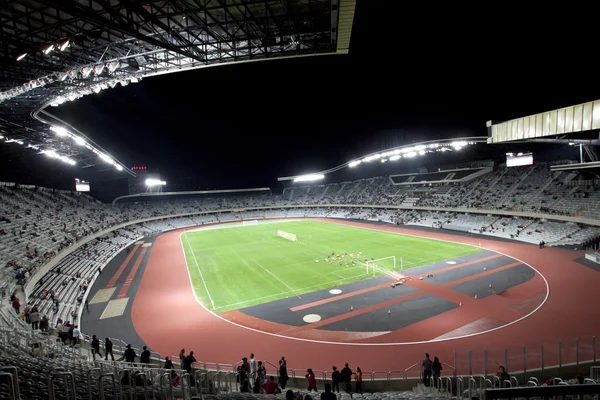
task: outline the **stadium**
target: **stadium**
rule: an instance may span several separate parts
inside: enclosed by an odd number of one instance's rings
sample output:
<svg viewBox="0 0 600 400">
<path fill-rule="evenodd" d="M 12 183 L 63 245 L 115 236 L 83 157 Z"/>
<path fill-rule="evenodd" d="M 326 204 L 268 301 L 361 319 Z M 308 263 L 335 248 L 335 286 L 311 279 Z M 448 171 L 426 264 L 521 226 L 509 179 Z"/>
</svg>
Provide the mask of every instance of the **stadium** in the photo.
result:
<svg viewBox="0 0 600 400">
<path fill-rule="evenodd" d="M 0 6 L 3 37 L 0 98 L 0 294 L 0 399 L 229 399 L 344 400 L 584 397 L 592 399 L 600 395 L 597 335 L 600 323 L 592 298 L 600 283 L 600 184 L 599 180 L 600 104 L 595 93 L 572 97 L 559 93 L 558 99 L 533 113 L 502 110 L 503 99 L 491 107 L 503 120 L 490 115 L 476 127 L 429 133 L 384 133 L 373 114 L 365 113 L 369 129 L 353 137 L 354 112 L 378 100 L 362 88 L 335 113 L 333 103 L 348 97 L 343 85 L 315 89 L 330 81 L 319 78 L 353 61 L 352 74 L 385 75 L 380 69 L 367 72 L 363 63 L 366 26 L 383 26 L 380 5 L 357 1 L 128 1 L 17 2 Z M 234 90 L 250 105 L 226 105 L 240 76 L 252 83 Z M 307 91 L 297 98 L 274 96 L 286 88 Z M 477 100 L 464 107 L 463 113 L 480 115 Z M 455 110 L 441 118 L 440 126 L 454 123 Z M 406 94 L 402 108 L 422 101 Z M 176 120 L 181 124 L 160 132 L 166 122 Z M 357 78 L 354 85 L 380 86 Z M 254 90 L 266 95 L 248 102 Z"/>
</svg>

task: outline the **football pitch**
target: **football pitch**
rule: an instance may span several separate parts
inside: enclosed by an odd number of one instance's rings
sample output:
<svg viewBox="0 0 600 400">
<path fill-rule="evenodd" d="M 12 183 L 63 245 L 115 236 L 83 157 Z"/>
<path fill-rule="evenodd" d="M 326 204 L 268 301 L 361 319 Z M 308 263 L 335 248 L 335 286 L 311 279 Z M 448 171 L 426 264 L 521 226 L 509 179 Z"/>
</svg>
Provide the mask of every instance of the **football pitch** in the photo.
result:
<svg viewBox="0 0 600 400">
<path fill-rule="evenodd" d="M 482 251 L 476 247 L 323 222 L 304 220 L 300 221 L 260 221 L 255 225 L 241 226 L 241 223 L 214 226 L 182 233 L 181 240 L 195 295 L 209 310 L 219 313 L 269 302 L 284 298 L 333 287 L 373 277 L 373 269 L 368 270 L 366 262 L 372 259 L 383 259 L 380 264 L 390 271 L 393 267 L 393 259 L 388 257 L 395 256 L 396 270 L 412 268 Z M 289 240 L 276 235 L 278 230 L 296 235 L 297 241 Z"/>
</svg>

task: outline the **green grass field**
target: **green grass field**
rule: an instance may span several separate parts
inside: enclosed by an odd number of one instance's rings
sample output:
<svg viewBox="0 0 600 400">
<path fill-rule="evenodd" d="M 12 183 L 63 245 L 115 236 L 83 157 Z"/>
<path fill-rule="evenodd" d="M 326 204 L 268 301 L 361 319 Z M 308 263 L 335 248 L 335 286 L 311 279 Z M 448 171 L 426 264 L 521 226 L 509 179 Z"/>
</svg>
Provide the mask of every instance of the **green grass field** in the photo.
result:
<svg viewBox="0 0 600 400">
<path fill-rule="evenodd" d="M 196 296 L 211 310 L 220 313 L 332 287 L 372 277 L 362 260 L 351 264 L 349 256 L 341 258 L 342 267 L 337 262 L 328 263 L 325 258 L 333 252 L 355 254 L 362 252 L 369 260 L 395 256 L 397 270 L 402 267 L 407 269 L 481 251 L 480 249 L 469 246 L 316 221 L 264 221 L 255 226 L 219 225 L 182 234 L 181 240 Z M 287 240 L 276 235 L 278 230 L 296 234 L 297 241 Z M 392 261 L 382 261 L 382 266 L 391 269 Z"/>
</svg>

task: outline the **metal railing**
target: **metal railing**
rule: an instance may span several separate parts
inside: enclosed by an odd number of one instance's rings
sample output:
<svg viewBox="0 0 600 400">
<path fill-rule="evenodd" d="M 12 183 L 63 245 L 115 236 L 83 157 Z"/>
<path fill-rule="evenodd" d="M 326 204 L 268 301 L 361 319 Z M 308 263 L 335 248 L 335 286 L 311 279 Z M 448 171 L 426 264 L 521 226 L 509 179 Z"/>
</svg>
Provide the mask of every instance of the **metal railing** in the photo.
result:
<svg viewBox="0 0 600 400">
<path fill-rule="evenodd" d="M 582 400 L 584 395 L 600 395 L 600 385 L 596 384 L 585 384 L 581 385 L 565 385 L 549 386 L 527 387 L 506 388 L 498 389 L 486 389 L 484 393 L 486 400 L 509 399 L 519 399 L 523 398 L 528 399 L 532 398 L 545 399 L 560 397 L 564 399 L 568 396 L 577 397 Z"/>
</svg>

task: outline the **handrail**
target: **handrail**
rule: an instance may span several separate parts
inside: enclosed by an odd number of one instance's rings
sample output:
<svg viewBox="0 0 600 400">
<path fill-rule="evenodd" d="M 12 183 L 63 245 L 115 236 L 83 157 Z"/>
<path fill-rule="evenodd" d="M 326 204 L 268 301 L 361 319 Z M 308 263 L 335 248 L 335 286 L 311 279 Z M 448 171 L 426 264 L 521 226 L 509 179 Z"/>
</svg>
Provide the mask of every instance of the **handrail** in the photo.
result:
<svg viewBox="0 0 600 400">
<path fill-rule="evenodd" d="M 103 382 L 104 378 L 109 378 L 112 383 L 113 391 L 113 397 L 118 398 L 117 386 L 116 383 L 115 374 L 113 373 L 104 373 L 106 374 L 101 374 L 97 379 L 99 391 L 99 399 L 101 400 L 105 400 L 104 386 Z"/>
<path fill-rule="evenodd" d="M 64 371 L 53 373 L 48 377 L 48 392 L 49 400 L 56 400 L 55 392 L 54 387 L 54 379 L 60 376 L 65 376 L 65 386 L 67 393 L 67 397 L 72 397 L 68 395 L 70 388 L 72 392 L 73 399 L 76 399 L 76 394 L 74 377 L 72 373 Z M 71 384 L 69 388 L 68 378 L 70 378 Z M 103 398 L 100 399 L 103 400 Z"/>
<path fill-rule="evenodd" d="M 143 381 L 143 388 L 144 400 L 148 400 L 147 385 L 146 383 L 147 379 L 146 374 L 143 372 L 139 372 L 134 376 L 129 376 L 129 384 L 130 394 L 131 400 L 138 400 L 137 387 L 135 380 L 138 377 L 142 377 Z"/>
<path fill-rule="evenodd" d="M 15 389 L 15 381 L 13 377 L 12 373 L 6 372 L 0 372 L 0 377 L 5 377 L 8 379 L 9 383 L 9 396 L 11 400 L 21 400 L 16 396 Z M 17 382 L 17 388 L 18 386 L 18 380 Z"/>
<path fill-rule="evenodd" d="M 554 385 L 548 386 L 526 387 L 500 388 L 488 389 L 484 391 L 485 400 L 507 399 L 528 398 L 540 398 L 544 399 L 556 397 L 560 397 L 564 398 L 568 396 L 580 397 L 584 395 L 600 395 L 600 384 L 583 384 L 579 385 Z"/>
<path fill-rule="evenodd" d="M 15 398 L 19 400 L 20 400 L 20 392 L 19 383 L 18 370 L 16 366 L 2 366 L 0 368 L 0 373 L 5 373 L 1 371 L 11 371 L 7 373 L 9 373 L 14 376 L 14 384 L 13 382 L 14 388 Z"/>
<path fill-rule="evenodd" d="M 163 378 L 167 378 L 168 382 L 168 387 L 170 396 L 170 400 L 174 400 L 173 386 L 171 373 L 165 373 L 161 375 L 160 374 L 159 383 L 161 391 L 161 399 L 163 394 L 166 396 L 167 392 L 163 389 Z"/>
<path fill-rule="evenodd" d="M 189 396 L 189 400 L 191 400 L 193 396 L 193 395 L 191 387 L 191 374 L 185 372 L 180 375 L 180 380 L 182 392 L 182 400 L 186 400 L 186 391 L 188 392 Z M 186 383 L 187 380 L 187 385 Z"/>
<path fill-rule="evenodd" d="M 421 367 L 421 362 L 418 362 L 410 366 L 403 371 L 404 374 L 403 375 L 404 380 L 407 380 L 407 375 L 408 371 L 417 366 Z M 420 371 L 420 376 L 422 376 L 422 371 Z"/>
<path fill-rule="evenodd" d="M 88 370 L 86 374 L 87 375 L 88 395 L 89 398 L 92 399 L 92 374 L 93 374 L 98 371 L 99 375 L 102 375 L 102 372 L 100 368 L 93 368 L 89 370 Z"/>
</svg>

